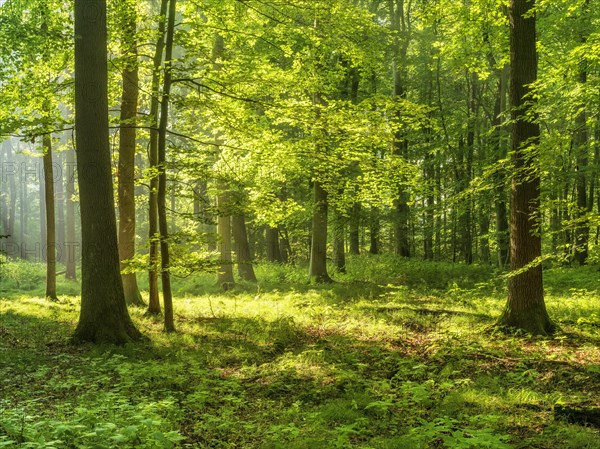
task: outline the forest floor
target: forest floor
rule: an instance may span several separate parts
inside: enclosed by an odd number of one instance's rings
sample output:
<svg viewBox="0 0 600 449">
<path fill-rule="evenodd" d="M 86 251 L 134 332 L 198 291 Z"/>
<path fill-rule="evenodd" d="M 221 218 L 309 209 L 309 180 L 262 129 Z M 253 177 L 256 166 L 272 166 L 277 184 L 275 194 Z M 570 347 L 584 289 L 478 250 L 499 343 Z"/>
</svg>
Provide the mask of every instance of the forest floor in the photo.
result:
<svg viewBox="0 0 600 449">
<path fill-rule="evenodd" d="M 55 303 L 42 299 L 43 267 L 3 265 L 0 286 L 0 448 L 168 448 L 172 447 L 265 449 L 394 448 L 600 448 L 599 418 L 569 409 L 600 407 L 600 277 L 597 266 L 545 270 L 546 299 L 550 314 L 562 330 L 551 339 L 503 335 L 491 328 L 505 301 L 505 279 L 488 267 L 405 261 L 384 257 L 361 257 L 350 260 L 348 275 L 338 275 L 335 285 L 307 286 L 303 269 L 264 264 L 257 265 L 258 285 L 242 284 L 224 294 L 215 287 L 213 275 L 203 274 L 176 281 L 176 334 L 164 335 L 160 318 L 146 317 L 143 309 L 132 309 L 132 316 L 149 341 L 123 347 L 71 345 L 68 341 L 78 319 L 77 283 L 60 282 L 64 295 Z"/>
</svg>

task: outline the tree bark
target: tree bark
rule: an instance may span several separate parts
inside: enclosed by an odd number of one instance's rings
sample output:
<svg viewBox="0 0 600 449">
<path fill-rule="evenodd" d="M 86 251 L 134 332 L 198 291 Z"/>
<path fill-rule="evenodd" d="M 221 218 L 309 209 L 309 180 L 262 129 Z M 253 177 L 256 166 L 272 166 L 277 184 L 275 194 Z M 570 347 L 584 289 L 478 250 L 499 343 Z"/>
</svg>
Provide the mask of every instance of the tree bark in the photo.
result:
<svg viewBox="0 0 600 449">
<path fill-rule="evenodd" d="M 282 257 L 279 242 L 279 231 L 277 227 L 267 226 L 265 233 L 266 247 L 266 251 L 267 261 L 277 263 L 282 263 Z"/>
<path fill-rule="evenodd" d="M 118 182 L 119 236 L 119 255 L 121 263 L 121 270 L 126 271 L 129 267 L 129 262 L 135 255 L 136 221 L 135 194 L 136 123 L 138 99 L 138 84 L 139 80 L 137 56 L 136 21 L 137 17 L 134 4 L 125 0 L 123 8 L 123 50 L 126 55 L 126 65 L 122 72 L 122 91 L 120 121 L 121 125 L 119 140 Z M 122 273 L 125 298 L 128 305 L 145 306 L 138 287 L 136 273 Z"/>
<path fill-rule="evenodd" d="M 499 320 L 500 326 L 521 329 L 533 334 L 546 335 L 552 333 L 555 328 L 547 313 L 544 300 L 541 258 L 540 213 L 540 176 L 537 164 L 540 129 L 536 121 L 530 118 L 530 114 L 535 113 L 530 85 L 537 79 L 537 65 L 535 16 L 532 12 L 535 0 L 511 0 L 509 8 L 511 73 L 510 94 L 513 126 L 512 145 L 514 170 L 511 189 L 512 200 L 511 207 L 511 268 L 512 274 L 509 279 L 507 304 Z"/>
<path fill-rule="evenodd" d="M 161 310 L 159 297 L 158 284 L 159 245 L 160 241 L 158 219 L 158 178 L 155 174 L 158 170 L 158 139 L 159 109 L 160 69 L 162 65 L 165 42 L 166 14 L 168 10 L 169 0 L 162 0 L 158 25 L 158 36 L 153 63 L 153 73 L 151 85 L 152 96 L 150 110 L 151 127 L 150 134 L 149 165 L 152 174 L 150 179 L 148 227 L 149 243 L 149 258 L 150 268 L 148 273 L 149 289 L 149 300 L 147 312 L 152 315 L 160 314 Z"/>
<path fill-rule="evenodd" d="M 220 256 L 221 264 L 218 272 L 217 281 L 226 291 L 233 286 L 234 282 L 232 262 L 231 222 L 230 199 L 225 185 L 223 181 L 219 181 L 217 202 L 218 216 L 217 224 L 218 230 Z"/>
<path fill-rule="evenodd" d="M 66 279 L 76 280 L 76 266 L 77 246 L 75 223 L 75 201 L 76 193 L 75 188 L 76 162 L 74 149 L 70 148 L 67 152 L 65 170 L 66 184 L 65 188 L 67 196 L 66 200 L 66 228 L 65 247 Z"/>
<path fill-rule="evenodd" d="M 327 216 L 328 210 L 327 193 L 318 180 L 315 180 L 313 190 L 314 208 L 312 218 L 312 234 L 310 258 L 309 271 L 309 277 L 311 281 L 318 283 L 329 283 L 333 281 L 328 274 L 327 269 Z"/>
<path fill-rule="evenodd" d="M 586 107 L 586 103 L 584 99 L 579 106 L 580 110 L 575 121 L 576 131 L 574 138 L 574 144 L 576 155 L 576 195 L 577 209 L 575 215 L 577 219 L 577 226 L 575 232 L 574 260 L 580 265 L 586 264 L 589 252 L 589 233 L 590 229 L 587 214 L 592 211 L 588 207 L 588 135 Z M 587 63 L 582 60 L 579 64 L 578 82 L 582 91 L 585 90 L 588 75 L 587 70 Z M 582 33 L 580 40 L 582 44 L 586 44 L 589 27 L 588 22 L 582 25 Z M 582 17 L 583 22 L 587 22 L 588 8 L 589 0 L 585 0 L 583 8 Z"/>
<path fill-rule="evenodd" d="M 45 249 L 46 255 L 46 298 L 53 300 L 57 300 L 56 283 L 56 233 L 55 210 L 54 185 L 53 163 L 52 156 L 52 142 L 50 133 L 43 136 L 43 143 L 44 151 L 43 155 L 44 181 L 43 179 L 45 198 L 45 209 L 46 227 L 45 231 L 46 237 L 45 241 L 46 245 Z"/>
<path fill-rule="evenodd" d="M 46 262 L 46 258 L 47 240 L 46 236 L 47 232 L 46 217 L 46 200 L 45 167 L 46 163 L 43 160 L 41 170 L 39 170 L 39 177 L 38 181 L 39 185 L 39 196 L 40 222 L 39 220 L 40 228 L 40 250 L 39 254 L 36 254 L 35 261 L 39 261 Z"/>
<path fill-rule="evenodd" d="M 335 269 L 341 273 L 346 273 L 345 237 L 345 219 L 338 212 L 334 213 L 333 226 L 333 257 Z"/>
<path fill-rule="evenodd" d="M 352 255 L 360 255 L 360 210 L 361 208 L 360 203 L 355 203 L 352 208 L 350 220 L 349 225 L 349 253 Z"/>
<path fill-rule="evenodd" d="M 75 0 L 75 127 L 77 135 L 77 163 L 80 197 L 82 240 L 82 287 L 80 317 L 73 340 L 100 343 L 123 344 L 132 340 L 139 340 L 141 335 L 132 322 L 127 310 L 120 276 L 110 150 L 109 145 L 107 60 L 106 0 Z"/>
<path fill-rule="evenodd" d="M 232 231 L 235 244 L 235 249 L 238 273 L 241 279 L 251 282 L 257 282 L 252 263 L 249 245 L 245 218 L 242 212 L 236 212 L 232 217 Z"/>
<path fill-rule="evenodd" d="M 372 206 L 370 213 L 369 229 L 370 231 L 370 241 L 369 254 L 379 254 L 380 250 L 379 245 L 381 225 L 380 224 L 379 210 Z"/>
<path fill-rule="evenodd" d="M 54 172 L 55 184 L 54 183 L 55 195 L 56 227 L 57 263 L 66 263 L 66 255 L 67 257 L 65 241 L 65 215 L 64 204 L 65 200 L 63 179 L 65 175 L 64 160 L 64 152 L 56 153 L 55 159 L 56 163 L 52 166 L 59 169 L 58 173 Z"/>
<path fill-rule="evenodd" d="M 172 74 L 172 61 L 176 6 L 176 0 L 170 0 L 165 48 L 165 65 L 158 137 L 158 192 L 157 196 L 161 259 L 161 275 L 164 311 L 164 331 L 169 332 L 175 332 L 172 294 L 170 276 L 170 262 L 168 225 L 166 203 L 167 184 L 166 169 L 166 136 L 169 112 L 169 108 Z"/>
</svg>

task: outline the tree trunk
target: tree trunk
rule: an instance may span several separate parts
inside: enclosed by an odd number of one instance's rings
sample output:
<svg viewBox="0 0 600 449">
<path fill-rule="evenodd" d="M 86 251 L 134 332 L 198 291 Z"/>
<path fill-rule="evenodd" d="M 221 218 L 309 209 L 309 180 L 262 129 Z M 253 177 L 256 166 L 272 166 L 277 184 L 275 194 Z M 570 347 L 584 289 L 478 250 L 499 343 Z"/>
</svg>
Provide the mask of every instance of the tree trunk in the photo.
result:
<svg viewBox="0 0 600 449">
<path fill-rule="evenodd" d="M 67 196 L 66 209 L 66 239 L 65 247 L 66 279 L 76 280 L 77 276 L 76 274 L 77 246 L 75 224 L 75 196 L 76 198 L 75 184 L 76 162 L 74 149 L 70 148 L 67 152 L 67 162 L 65 168 L 66 185 L 65 188 Z"/>
<path fill-rule="evenodd" d="M 370 233 L 370 241 L 369 254 L 379 254 L 380 250 L 379 248 L 380 232 L 381 227 L 380 224 L 379 211 L 376 207 L 372 207 L 370 213 L 369 227 Z"/>
<path fill-rule="evenodd" d="M 8 209 L 8 203 L 7 198 L 10 198 L 10 193 L 6 184 L 6 178 L 9 176 L 6 169 L 8 168 L 10 162 L 8 162 L 5 153 L 7 153 L 4 149 L 8 149 L 9 141 L 7 140 L 0 145 L 0 169 L 3 175 L 0 179 L 0 223 L 2 227 L 2 231 L 0 233 L 0 251 L 8 256 L 8 245 L 6 245 L 6 240 L 10 238 L 9 227 L 9 220 L 10 212 Z"/>
<path fill-rule="evenodd" d="M 120 275 L 110 150 L 109 146 L 106 23 L 106 0 L 75 0 L 75 103 L 76 107 L 75 126 L 77 137 L 77 162 L 80 198 L 82 239 L 82 287 L 80 317 L 74 336 L 75 341 L 122 344 L 133 340 L 139 340 L 141 335 L 132 322 L 128 313 Z"/>
<path fill-rule="evenodd" d="M 28 194 L 28 186 L 27 179 L 28 173 L 22 170 L 20 171 L 19 194 L 20 192 L 19 201 L 19 210 L 20 214 L 19 218 L 20 232 L 19 240 L 20 250 L 20 255 L 23 260 L 27 260 L 29 255 L 28 248 L 28 236 L 27 232 L 28 212 L 28 205 L 29 201 Z"/>
<path fill-rule="evenodd" d="M 279 231 L 277 227 L 267 226 L 265 233 L 266 247 L 266 251 L 267 261 L 271 262 L 280 263 L 282 262 L 282 259 L 279 242 Z"/>
<path fill-rule="evenodd" d="M 66 263 L 66 259 L 67 255 L 66 251 L 65 218 L 64 202 L 65 200 L 63 179 L 65 175 L 64 160 L 64 152 L 60 152 L 56 154 L 56 163 L 52 166 L 59 169 L 58 174 L 54 170 L 55 185 L 54 183 L 55 193 L 56 217 L 56 233 L 57 263 Z"/>
<path fill-rule="evenodd" d="M 162 0 L 158 25 L 158 39 L 156 45 L 153 63 L 153 73 L 151 85 L 152 96 L 151 100 L 150 113 L 151 126 L 150 135 L 149 163 L 152 174 L 150 181 L 148 226 L 149 242 L 149 258 L 150 268 L 148 273 L 149 287 L 149 294 L 148 313 L 155 316 L 161 312 L 158 287 L 159 241 L 160 243 L 158 217 L 158 178 L 155 174 L 158 170 L 158 142 L 159 138 L 158 127 L 159 121 L 160 69 L 162 65 L 165 40 L 166 17 L 169 4 L 169 0 Z"/>
<path fill-rule="evenodd" d="M 509 9 L 510 29 L 511 87 L 510 93 L 513 127 L 512 144 L 514 171 L 511 190 L 512 197 L 511 210 L 511 268 L 512 274 L 509 279 L 507 303 L 498 323 L 503 327 L 518 328 L 534 334 L 545 335 L 552 333 L 555 328 L 547 313 L 543 295 L 543 284 L 541 258 L 541 239 L 539 226 L 540 202 L 540 176 L 537 166 L 539 136 L 540 132 L 539 125 L 528 116 L 535 113 L 530 87 L 537 77 L 537 66 L 535 16 L 531 11 L 534 6 L 534 0 L 511 0 Z"/>
<path fill-rule="evenodd" d="M 169 108 L 172 74 L 172 60 L 176 7 L 176 0 L 170 0 L 165 49 L 165 65 L 158 137 L 158 192 L 157 196 L 161 259 L 161 275 L 164 311 L 164 331 L 169 332 L 175 332 L 172 294 L 170 278 L 170 262 L 168 225 L 166 203 L 167 185 L 166 168 L 166 136 L 169 112 Z"/>
<path fill-rule="evenodd" d="M 313 190 L 314 208 L 312 218 L 312 234 L 310 258 L 309 271 L 309 277 L 311 281 L 318 283 L 329 283 L 333 281 L 328 274 L 327 269 L 327 212 L 328 208 L 327 197 L 327 193 L 321 185 L 319 181 L 315 179 Z"/>
<path fill-rule="evenodd" d="M 345 225 L 346 219 L 338 212 L 333 213 L 333 259 L 335 270 L 341 273 L 346 273 L 346 264 L 345 241 Z"/>
<path fill-rule="evenodd" d="M 349 225 L 349 253 L 353 255 L 360 255 L 360 210 L 361 208 L 360 203 L 355 203 L 352 208 L 350 220 Z"/>
<path fill-rule="evenodd" d="M 46 220 L 46 195 L 45 172 L 44 170 L 46 165 L 45 161 L 43 161 L 41 170 L 39 170 L 39 177 L 38 181 L 39 185 L 39 192 L 40 226 L 40 253 L 35 255 L 34 261 L 38 262 L 39 261 L 46 262 L 46 258 L 47 240 L 46 235 L 47 231 Z"/>
<path fill-rule="evenodd" d="M 280 233 L 281 233 L 279 241 L 280 243 L 279 247 L 282 260 L 282 263 L 289 263 L 293 261 L 294 255 L 292 250 L 288 233 L 286 228 L 280 228 Z"/>
<path fill-rule="evenodd" d="M 574 144 L 576 155 L 577 172 L 576 177 L 577 207 L 576 216 L 578 220 L 575 232 L 575 239 L 574 258 L 579 265 L 584 265 L 587 261 L 589 250 L 589 234 L 590 228 L 587 216 L 588 211 L 588 196 L 587 192 L 588 176 L 588 136 L 586 106 L 585 100 L 581 100 L 580 109 L 575 121 L 576 131 L 574 138 Z M 585 91 L 585 86 L 587 82 L 587 61 L 581 61 L 579 65 L 578 82 L 582 91 Z M 589 27 L 589 23 L 584 23 L 582 27 L 582 33 L 580 40 L 582 44 L 586 44 Z M 582 21 L 587 22 L 589 0 L 585 0 L 583 8 L 583 13 Z"/>
<path fill-rule="evenodd" d="M 232 216 L 232 231 L 235 244 L 235 251 L 237 260 L 238 274 L 241 279 L 252 282 L 256 282 L 257 280 L 253 268 L 248 240 L 246 224 L 244 215 L 239 211 Z"/>
<path fill-rule="evenodd" d="M 507 208 L 506 170 L 502 167 L 498 167 L 494 174 L 494 199 L 496 226 L 496 235 L 498 251 L 498 264 L 500 268 L 508 267 L 510 254 L 509 249 L 509 228 Z M 496 161 L 502 160 L 506 158 L 506 148 L 503 141 L 503 129 L 502 114 L 506 109 L 505 105 L 506 89 L 506 69 L 501 69 L 497 71 L 498 81 L 492 124 L 493 128 L 492 145 Z M 495 61 L 492 62 L 493 66 L 495 66 Z"/>
<path fill-rule="evenodd" d="M 56 229 L 55 214 L 54 181 L 52 154 L 52 141 L 50 133 L 43 136 L 43 142 L 44 152 L 43 156 L 44 178 L 45 206 L 46 222 L 45 239 L 46 245 L 45 249 L 46 257 L 46 298 L 57 301 L 56 284 Z"/>
<path fill-rule="evenodd" d="M 122 73 L 122 91 L 120 121 L 121 125 L 119 144 L 118 179 L 119 239 L 119 255 L 121 263 L 121 270 L 126 271 L 129 267 L 129 262 L 135 255 L 136 221 L 135 193 L 136 126 L 139 83 L 137 56 L 136 21 L 135 5 L 129 2 L 124 2 L 123 19 L 124 23 L 123 36 L 123 49 L 126 56 L 126 65 Z M 138 287 L 136 273 L 122 273 L 125 298 L 128 305 L 145 306 Z"/>
<path fill-rule="evenodd" d="M 218 272 L 217 281 L 226 291 L 233 286 L 234 282 L 232 263 L 231 220 L 231 216 L 229 194 L 223 182 L 219 180 L 219 193 L 217 199 L 218 219 L 217 223 L 219 240 L 220 256 L 221 264 Z"/>
</svg>

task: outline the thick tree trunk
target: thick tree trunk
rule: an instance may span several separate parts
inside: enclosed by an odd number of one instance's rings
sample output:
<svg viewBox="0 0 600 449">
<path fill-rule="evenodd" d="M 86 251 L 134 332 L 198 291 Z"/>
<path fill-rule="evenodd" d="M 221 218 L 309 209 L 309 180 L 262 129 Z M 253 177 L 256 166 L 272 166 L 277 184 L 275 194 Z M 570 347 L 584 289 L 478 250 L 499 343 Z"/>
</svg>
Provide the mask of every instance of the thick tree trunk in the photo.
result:
<svg viewBox="0 0 600 449">
<path fill-rule="evenodd" d="M 169 0 L 162 0 L 158 25 L 158 39 L 156 45 L 153 63 L 153 73 L 151 87 L 152 96 L 150 110 L 151 129 L 150 134 L 149 165 L 153 174 L 150 181 L 148 220 L 149 248 L 149 258 L 150 268 L 148 273 L 149 291 L 148 313 L 155 316 L 161 312 L 158 284 L 159 246 L 160 240 L 158 218 L 158 178 L 155 174 L 158 170 L 158 144 L 159 136 L 158 129 L 159 121 L 160 69 L 162 65 L 165 40 L 166 19 Z"/>
<path fill-rule="evenodd" d="M 158 138 L 158 191 L 157 198 L 161 256 L 161 276 L 164 311 L 164 328 L 166 332 L 175 332 L 173 304 L 170 276 L 170 261 L 168 224 L 166 204 L 167 185 L 166 166 L 166 138 L 169 110 L 172 74 L 172 61 L 176 8 L 176 0 L 170 0 L 165 48 L 165 65 Z"/>
<path fill-rule="evenodd" d="M 77 250 L 78 244 L 77 244 L 75 224 L 75 196 L 76 198 L 75 184 L 76 162 L 74 149 L 69 149 L 66 156 L 67 162 L 65 168 L 66 185 L 65 188 L 67 197 L 66 200 L 66 236 L 65 251 L 66 275 L 66 279 L 76 280 L 77 277 L 76 272 Z"/>
<path fill-rule="evenodd" d="M 135 4 L 124 2 L 124 18 L 123 43 L 124 51 L 127 55 L 127 61 L 122 73 L 122 91 L 120 121 L 121 125 L 119 144 L 118 179 L 119 239 L 119 255 L 121 263 L 121 270 L 126 271 L 129 267 L 129 262 L 135 255 L 136 221 L 135 194 L 136 118 L 137 120 L 138 88 L 139 77 L 138 73 Z M 145 306 L 138 287 L 136 273 L 122 273 L 123 284 L 126 301 L 128 305 Z"/>
<path fill-rule="evenodd" d="M 82 288 L 80 317 L 74 336 L 75 341 L 102 342 L 120 344 L 140 339 L 141 335 L 132 322 L 127 311 L 120 274 L 110 152 L 109 148 L 106 23 L 106 0 L 75 0 L 75 100 L 76 110 L 75 125 L 77 136 L 77 163 L 79 184 L 82 238 Z"/>
<path fill-rule="evenodd" d="M 312 234 L 310 258 L 309 271 L 309 277 L 312 282 L 321 283 L 330 283 L 332 280 L 327 271 L 327 216 L 328 212 L 327 193 L 318 180 L 315 180 L 313 187 L 314 208 L 312 218 Z"/>
<path fill-rule="evenodd" d="M 57 300 L 56 285 L 56 233 L 55 210 L 54 185 L 54 180 L 52 154 L 52 142 L 51 135 L 49 134 L 43 136 L 43 142 L 44 152 L 43 156 L 44 178 L 45 205 L 46 223 L 45 238 L 46 246 L 44 250 L 46 254 L 46 298 L 53 300 Z"/>
<path fill-rule="evenodd" d="M 238 274 L 241 279 L 252 282 L 257 282 L 252 263 L 248 239 L 246 224 L 244 214 L 237 212 L 232 217 L 232 231 L 235 244 L 235 250 L 237 262 Z"/>
<path fill-rule="evenodd" d="M 546 335 L 553 332 L 555 327 L 549 318 L 544 302 L 541 257 L 541 239 L 539 226 L 540 202 L 540 175 L 537 167 L 538 145 L 540 132 L 538 124 L 528 116 L 533 110 L 530 87 L 537 77 L 537 66 L 535 16 L 531 11 L 534 6 L 534 0 L 511 0 L 509 9 L 510 31 L 511 81 L 510 92 L 513 127 L 512 143 L 514 171 L 512 182 L 511 227 L 511 268 L 512 274 L 509 279 L 507 304 L 499 322 L 500 326 L 521 329 L 534 334 Z"/>
</svg>

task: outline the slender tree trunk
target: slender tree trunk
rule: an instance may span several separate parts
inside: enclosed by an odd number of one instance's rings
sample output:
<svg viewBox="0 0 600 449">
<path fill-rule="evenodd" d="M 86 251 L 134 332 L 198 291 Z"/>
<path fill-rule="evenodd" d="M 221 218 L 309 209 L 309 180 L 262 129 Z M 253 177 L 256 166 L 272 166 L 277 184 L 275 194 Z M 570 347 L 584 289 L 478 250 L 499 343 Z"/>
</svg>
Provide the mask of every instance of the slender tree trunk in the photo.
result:
<svg viewBox="0 0 600 449">
<path fill-rule="evenodd" d="M 19 206 L 20 218 L 19 216 L 20 232 L 19 241 L 21 258 L 24 260 L 28 260 L 28 235 L 27 231 L 28 223 L 28 202 L 29 204 L 28 192 L 27 173 L 20 171 L 19 194 L 20 192 L 19 202 Z"/>
<path fill-rule="evenodd" d="M 10 238 L 9 227 L 9 214 L 7 197 L 10 198 L 10 193 L 7 186 L 6 179 L 8 176 L 7 169 L 9 166 L 6 156 L 7 151 L 4 150 L 8 148 L 9 142 L 7 139 L 0 146 L 0 169 L 3 175 L 0 179 L 0 222 L 2 226 L 2 230 L 0 233 L 0 249 L 4 254 L 8 254 L 8 249 L 5 240 Z"/>
<path fill-rule="evenodd" d="M 279 231 L 277 227 L 267 226 L 265 231 L 266 251 L 267 261 L 271 262 L 280 263 L 282 262 L 282 259 L 279 242 Z"/>
<path fill-rule="evenodd" d="M 137 55 L 136 22 L 137 18 L 134 3 L 124 2 L 123 12 L 124 18 L 123 42 L 124 52 L 127 57 L 126 65 L 122 73 L 122 91 L 120 121 L 121 125 L 119 144 L 118 179 L 119 239 L 119 254 L 122 271 L 127 271 L 129 267 L 129 262 L 135 255 L 136 219 L 135 196 L 135 166 L 136 144 L 136 128 L 139 82 Z M 135 272 L 124 272 L 122 276 L 125 298 L 128 305 L 145 306 L 140 293 Z"/>
<path fill-rule="evenodd" d="M 166 15 L 168 10 L 169 0 L 161 0 L 160 15 L 158 25 L 158 36 L 153 63 L 153 73 L 151 85 L 152 96 L 150 110 L 151 127 L 150 134 L 149 164 L 152 175 L 150 180 L 148 230 L 149 236 L 149 260 L 150 264 L 149 275 L 149 295 L 148 314 L 156 315 L 161 312 L 159 297 L 158 282 L 159 244 L 158 203 L 157 197 L 158 193 L 158 178 L 155 174 L 158 170 L 158 144 L 159 138 L 158 127 L 159 121 L 160 69 L 162 65 L 165 42 Z"/>
<path fill-rule="evenodd" d="M 499 166 L 494 175 L 494 197 L 496 228 L 496 236 L 498 251 L 498 264 L 500 268 L 508 267 L 510 254 L 509 249 L 509 228 L 507 206 L 506 171 Z M 506 148 L 502 139 L 503 131 L 502 115 L 505 110 L 506 84 L 506 69 L 501 69 L 497 71 L 498 77 L 498 81 L 492 125 L 494 129 L 492 137 L 492 145 L 495 157 L 497 161 L 506 159 Z"/>
<path fill-rule="evenodd" d="M 75 224 L 75 200 L 76 196 L 75 185 L 76 162 L 74 149 L 70 148 L 67 152 L 67 161 L 65 169 L 66 185 L 65 189 L 67 194 L 66 203 L 66 242 L 65 247 L 66 279 L 77 280 L 76 270 L 77 242 Z"/>
<path fill-rule="evenodd" d="M 289 237 L 288 232 L 286 228 L 280 228 L 280 252 L 282 259 L 282 263 L 288 263 L 292 262 L 294 258 L 294 254 L 292 250 Z"/>
<path fill-rule="evenodd" d="M 576 118 L 575 123 L 577 130 L 574 137 L 574 145 L 576 154 L 577 172 L 576 178 L 577 206 L 576 216 L 578 220 L 575 232 L 575 243 L 574 258 L 580 266 L 586 264 L 589 252 L 589 234 L 590 228 L 587 214 L 589 210 L 588 205 L 588 190 L 587 186 L 588 182 L 588 135 L 586 105 L 584 100 L 580 106 L 580 111 Z M 587 62 L 581 60 L 578 75 L 578 82 L 583 92 L 587 81 Z M 581 27 L 586 30 L 582 34 L 581 39 L 582 45 L 586 43 L 588 37 L 589 23 Z M 589 0 L 584 2 L 583 21 L 587 23 L 588 8 Z"/>
<path fill-rule="evenodd" d="M 511 267 L 512 275 L 509 279 L 507 304 L 499 321 L 500 326 L 521 329 L 534 334 L 546 335 L 553 332 L 555 328 L 547 313 L 543 295 L 543 284 L 541 259 L 541 239 L 539 226 L 540 202 L 540 175 L 537 167 L 537 163 L 540 129 L 536 121 L 527 116 L 535 112 L 530 95 L 530 87 L 537 77 L 537 65 L 535 16 L 532 12 L 535 0 L 511 0 L 509 8 L 510 34 L 511 80 L 510 92 L 513 127 L 512 144 L 514 171 L 512 182 L 511 225 Z"/>
<path fill-rule="evenodd" d="M 229 194 L 223 181 L 219 181 L 217 202 L 218 216 L 217 224 L 218 230 L 219 240 L 220 256 L 221 264 L 219 268 L 217 279 L 218 284 L 227 290 L 233 286 L 234 280 L 232 263 L 231 220 L 231 208 Z"/>
<path fill-rule="evenodd" d="M 57 256 L 57 263 L 65 263 L 67 254 L 66 255 L 65 216 L 64 204 L 65 200 L 63 179 L 65 175 L 64 160 L 64 152 L 55 153 L 55 162 L 54 167 L 58 168 L 59 172 L 54 171 L 55 185 L 54 183 L 55 193 L 56 217 L 56 234 Z"/>
<path fill-rule="evenodd" d="M 361 208 L 360 203 L 355 203 L 352 208 L 350 220 L 349 225 L 349 253 L 353 255 L 360 255 L 360 210 Z"/>
<path fill-rule="evenodd" d="M 310 258 L 309 271 L 309 277 L 311 281 L 318 283 L 330 283 L 332 280 L 327 271 L 327 220 L 328 210 L 327 193 L 324 189 L 319 181 L 315 180 L 313 187 L 313 192 L 314 208 L 312 218 L 312 234 Z"/>
<path fill-rule="evenodd" d="M 380 250 L 379 246 L 381 225 L 380 224 L 379 210 L 375 207 L 371 207 L 369 225 L 370 242 L 369 253 L 372 254 L 379 254 Z"/>
<path fill-rule="evenodd" d="M 39 185 L 39 191 L 40 227 L 40 247 L 39 258 L 42 262 L 46 262 L 46 256 L 47 240 L 46 236 L 47 232 L 46 215 L 46 199 L 45 168 L 45 161 L 43 161 L 42 169 L 39 171 L 40 179 L 38 179 Z M 38 256 L 36 253 L 35 261 L 38 261 Z"/>
<path fill-rule="evenodd" d="M 245 217 L 241 212 L 237 212 L 232 217 L 232 231 L 235 244 L 235 251 L 237 260 L 238 274 L 241 279 L 252 282 L 256 282 L 257 280 L 253 268 L 248 240 L 248 238 Z"/>
<path fill-rule="evenodd" d="M 165 48 L 165 65 L 158 137 L 158 191 L 157 195 L 161 258 L 161 275 L 164 310 L 164 328 L 166 332 L 175 332 L 172 294 L 170 276 L 170 262 L 168 225 L 166 203 L 167 183 L 166 168 L 166 137 L 169 112 L 169 108 L 172 74 L 172 61 L 176 6 L 176 0 L 170 0 Z"/>
<path fill-rule="evenodd" d="M 7 168 L 10 167 L 9 182 L 9 203 L 7 228 L 6 233 L 8 234 L 7 243 L 7 247 L 10 247 L 10 254 L 13 258 L 17 256 L 17 250 L 15 246 L 16 241 L 15 230 L 16 204 L 17 198 L 16 177 L 18 172 L 17 165 L 12 152 L 12 145 L 7 145 Z"/>
<path fill-rule="evenodd" d="M 334 265 L 337 271 L 341 273 L 346 273 L 345 237 L 345 218 L 336 212 L 333 218 L 333 255 Z"/>
<path fill-rule="evenodd" d="M 82 287 L 80 317 L 74 336 L 75 341 L 103 342 L 120 344 L 140 339 L 141 335 L 132 322 L 127 310 L 120 273 L 110 151 L 109 145 L 108 106 L 106 0 L 75 0 L 75 104 L 76 108 L 75 125 L 77 136 L 77 162 L 80 198 L 82 239 Z"/>
<path fill-rule="evenodd" d="M 45 249 L 46 255 L 46 298 L 53 300 L 57 300 L 56 285 L 56 230 L 55 213 L 54 182 L 52 152 L 52 142 L 50 133 L 43 136 L 43 142 L 44 152 L 43 156 L 45 197 L 46 229 L 46 245 Z"/>
</svg>

